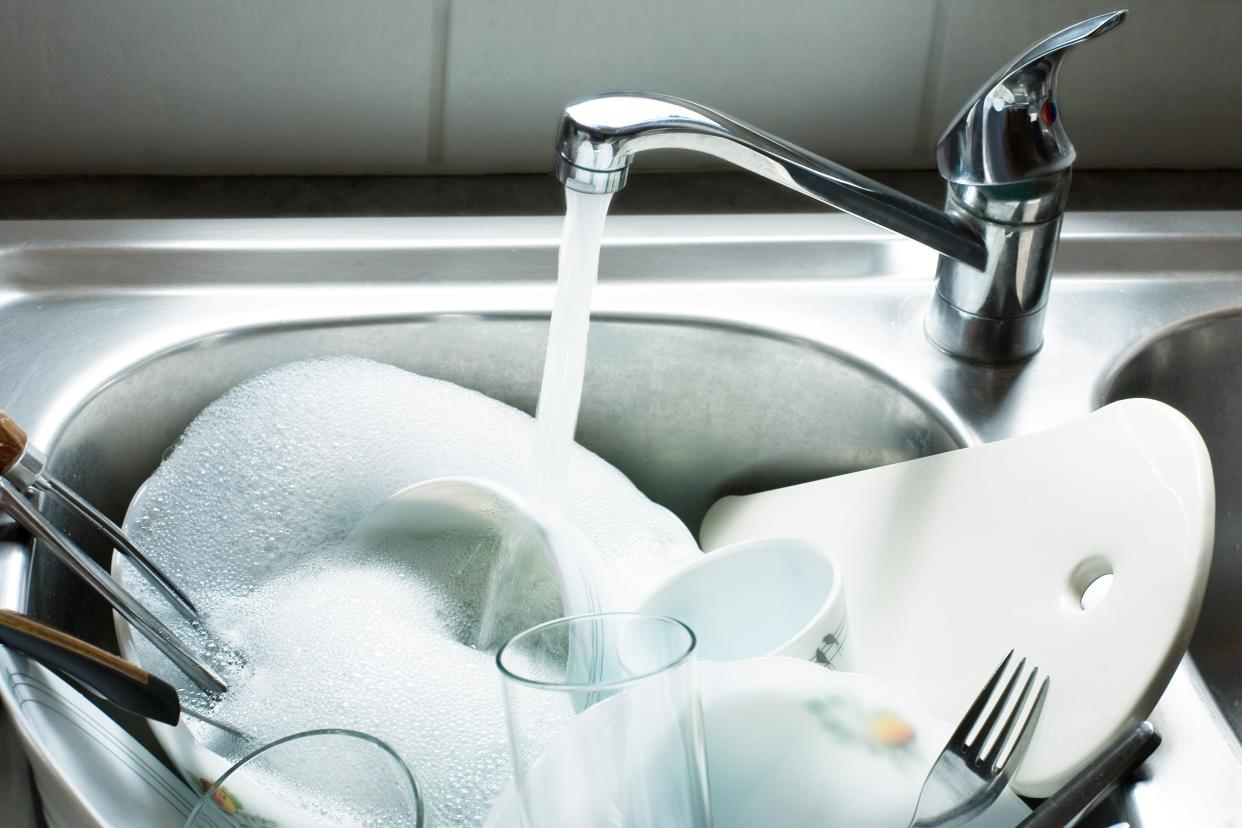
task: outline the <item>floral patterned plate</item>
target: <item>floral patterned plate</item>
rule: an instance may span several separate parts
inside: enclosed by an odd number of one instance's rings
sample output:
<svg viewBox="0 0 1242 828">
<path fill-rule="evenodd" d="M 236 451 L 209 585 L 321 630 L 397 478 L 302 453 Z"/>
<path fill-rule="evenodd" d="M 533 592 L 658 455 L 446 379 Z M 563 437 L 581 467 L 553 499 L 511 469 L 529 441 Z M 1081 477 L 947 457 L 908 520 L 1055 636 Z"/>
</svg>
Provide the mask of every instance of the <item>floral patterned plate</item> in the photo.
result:
<svg viewBox="0 0 1242 828">
<path fill-rule="evenodd" d="M 792 828 L 810 826 L 817 828 L 904 828 L 912 817 L 922 785 L 952 729 L 879 680 L 861 675 L 830 671 L 801 659 L 770 657 L 726 663 L 701 663 L 700 674 L 714 828 Z M 1030 810 L 1007 790 L 998 802 L 969 824 L 975 828 L 1011 828 Z M 520 825 L 514 792 L 511 786 L 497 802 L 487 828 L 516 828 Z M 591 805 L 565 791 L 566 809 L 575 813 L 576 824 L 594 824 L 588 816 Z M 593 720 L 607 714 L 605 701 L 580 717 L 582 736 L 588 737 Z M 555 785 L 555 757 L 547 753 L 539 765 Z"/>
</svg>

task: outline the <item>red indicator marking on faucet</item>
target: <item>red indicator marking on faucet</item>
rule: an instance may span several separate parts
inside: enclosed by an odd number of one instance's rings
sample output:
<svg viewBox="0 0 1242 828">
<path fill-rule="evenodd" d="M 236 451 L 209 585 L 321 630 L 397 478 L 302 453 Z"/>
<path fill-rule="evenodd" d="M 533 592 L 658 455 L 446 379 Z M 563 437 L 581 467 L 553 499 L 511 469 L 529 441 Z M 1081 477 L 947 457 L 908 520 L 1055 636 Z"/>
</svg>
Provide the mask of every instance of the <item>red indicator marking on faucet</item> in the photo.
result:
<svg viewBox="0 0 1242 828">
<path fill-rule="evenodd" d="M 1055 103 L 1050 100 L 1045 102 L 1040 111 L 1040 119 L 1045 126 L 1051 125 L 1057 118 L 1057 109 Z"/>
</svg>

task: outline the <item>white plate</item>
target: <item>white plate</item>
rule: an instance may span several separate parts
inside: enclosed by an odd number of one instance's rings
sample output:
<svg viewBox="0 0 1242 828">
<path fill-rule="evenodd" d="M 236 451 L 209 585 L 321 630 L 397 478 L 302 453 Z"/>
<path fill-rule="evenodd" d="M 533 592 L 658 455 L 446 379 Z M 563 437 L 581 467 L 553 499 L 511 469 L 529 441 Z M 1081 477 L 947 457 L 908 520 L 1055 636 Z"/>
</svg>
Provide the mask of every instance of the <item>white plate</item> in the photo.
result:
<svg viewBox="0 0 1242 828">
<path fill-rule="evenodd" d="M 891 828 L 909 824 L 923 783 L 952 729 L 875 678 L 831 671 L 806 661 L 789 658 L 761 658 L 728 663 L 704 663 L 699 666 L 714 828 L 803 828 L 807 826 L 847 826 L 851 828 Z M 1007 792 L 987 811 L 969 824 L 978 828 L 1012 828 L 1030 811 L 1014 794 Z M 589 804 L 573 792 L 557 792 L 567 812 L 565 824 L 584 826 L 612 824 L 603 818 L 592 821 Z M 487 828 L 520 828 L 516 799 L 511 785 L 498 801 L 488 821 Z M 574 739 L 578 747 L 590 743 L 589 734 L 611 711 L 606 701 L 582 715 L 564 737 Z M 555 776 L 556 750 L 555 743 L 531 775 L 537 781 L 542 773 Z"/>
</svg>

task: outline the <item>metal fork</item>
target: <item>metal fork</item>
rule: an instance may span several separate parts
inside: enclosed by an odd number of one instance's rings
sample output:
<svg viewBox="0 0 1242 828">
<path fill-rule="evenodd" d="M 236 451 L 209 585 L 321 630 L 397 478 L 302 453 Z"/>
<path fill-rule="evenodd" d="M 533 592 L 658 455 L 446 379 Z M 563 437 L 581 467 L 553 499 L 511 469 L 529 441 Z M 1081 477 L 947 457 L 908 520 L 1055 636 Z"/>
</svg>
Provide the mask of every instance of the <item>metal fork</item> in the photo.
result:
<svg viewBox="0 0 1242 828">
<path fill-rule="evenodd" d="M 1026 659 L 1021 660 L 985 719 L 983 715 L 1014 654 L 1011 649 L 966 713 L 933 767 L 924 784 L 910 828 L 946 828 L 959 825 L 976 816 L 995 801 L 1022 760 L 1043 707 L 1049 685 L 1049 678 L 1044 677 L 1031 705 L 1026 704 L 1038 677 L 1039 670 L 1033 667 L 999 731 L 991 738 L 1026 665 Z M 1012 748 L 1006 754 L 1004 749 L 1015 728 L 1017 732 Z M 968 739 L 977 728 L 973 739 Z"/>
</svg>

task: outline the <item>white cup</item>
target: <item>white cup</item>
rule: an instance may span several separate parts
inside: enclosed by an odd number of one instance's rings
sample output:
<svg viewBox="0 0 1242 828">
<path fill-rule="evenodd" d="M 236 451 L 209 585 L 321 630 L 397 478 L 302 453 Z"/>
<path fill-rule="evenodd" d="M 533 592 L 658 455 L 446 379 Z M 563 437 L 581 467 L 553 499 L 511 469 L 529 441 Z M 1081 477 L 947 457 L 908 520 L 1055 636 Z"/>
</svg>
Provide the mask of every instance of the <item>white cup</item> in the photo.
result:
<svg viewBox="0 0 1242 828">
<path fill-rule="evenodd" d="M 809 660 L 835 670 L 851 670 L 847 641 L 849 629 L 840 567 L 828 552 L 808 539 L 775 538 L 741 542 L 717 549 L 672 576 L 649 595 L 637 609 L 641 614 L 669 616 L 685 623 L 695 633 L 700 660 L 728 661 L 765 656 L 785 656 Z"/>
</svg>

